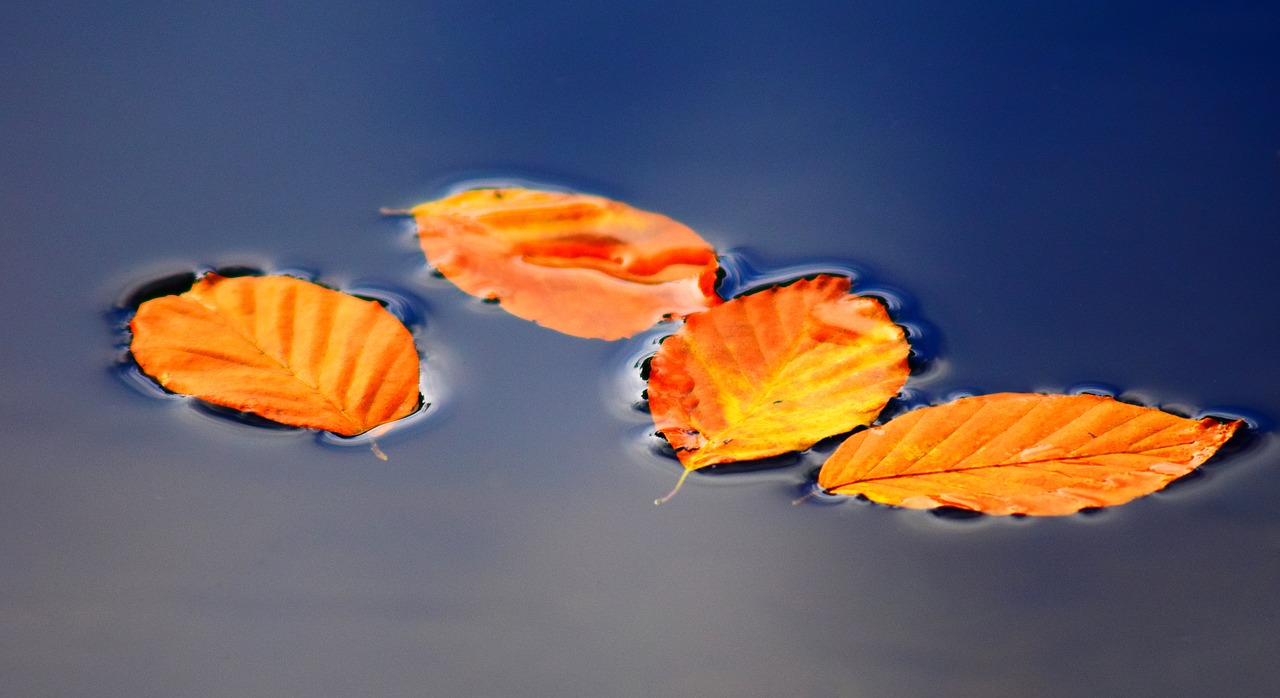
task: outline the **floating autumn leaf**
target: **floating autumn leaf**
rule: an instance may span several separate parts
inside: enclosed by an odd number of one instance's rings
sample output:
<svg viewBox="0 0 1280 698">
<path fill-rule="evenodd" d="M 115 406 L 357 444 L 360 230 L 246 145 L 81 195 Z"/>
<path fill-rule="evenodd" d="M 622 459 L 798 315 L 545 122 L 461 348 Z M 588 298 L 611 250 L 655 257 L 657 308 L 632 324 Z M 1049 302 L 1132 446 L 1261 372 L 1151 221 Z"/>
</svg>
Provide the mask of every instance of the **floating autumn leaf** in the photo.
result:
<svg viewBox="0 0 1280 698">
<path fill-rule="evenodd" d="M 157 298 L 142 303 L 131 323 L 133 337 L 130 348 L 141 369 L 167 389 L 289 425 L 326 430 L 348 437 L 414 413 L 419 402 L 419 359 L 407 328 L 376 302 L 367 301 L 291 277 L 224 277 L 208 273 L 185 293 Z"/>
<path fill-rule="evenodd" d="M 1067 515 L 1083 508 L 1118 505 L 1157 490 L 1195 469 L 1231 437 L 1242 422 L 1221 422 L 1210 418 L 1194 420 L 1096 395 L 1048 395 L 1007 393 L 966 398 L 906 413 L 881 426 L 854 434 L 831 455 L 819 472 L 818 485 L 828 492 L 864 496 L 874 501 L 911 508 L 954 507 L 995 514 Z"/>
<path fill-rule="evenodd" d="M 682 317 L 720 303 L 714 291 L 717 264 L 713 248 L 690 229 L 667 217 L 596 196 L 513 188 L 472 190 L 417 206 L 409 211 L 417 221 L 420 244 L 429 263 L 465 292 L 495 301 L 512 314 L 574 336 L 613 339 L 631 336 L 666 318 Z"/>
<path fill-rule="evenodd" d="M 870 423 L 903 385 L 908 375 L 908 348 L 902 329 L 893 323 L 879 300 L 849 295 L 850 279 L 826 275 L 736 298 L 708 311 L 691 315 L 683 327 L 662 343 L 649 368 L 648 399 L 657 429 L 675 449 L 687 472 L 718 463 L 762 458 L 807 448 L 822 439 Z"/>
</svg>

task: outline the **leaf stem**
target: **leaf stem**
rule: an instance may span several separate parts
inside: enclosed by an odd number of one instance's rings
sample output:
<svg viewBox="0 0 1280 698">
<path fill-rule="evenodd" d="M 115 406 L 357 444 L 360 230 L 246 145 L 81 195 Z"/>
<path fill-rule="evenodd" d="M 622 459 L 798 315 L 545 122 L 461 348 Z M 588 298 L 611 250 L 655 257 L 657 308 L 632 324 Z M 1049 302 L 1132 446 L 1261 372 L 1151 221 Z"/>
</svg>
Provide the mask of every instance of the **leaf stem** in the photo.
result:
<svg viewBox="0 0 1280 698">
<path fill-rule="evenodd" d="M 820 490 L 815 485 L 815 488 L 811 489 L 803 495 L 795 499 L 790 503 L 794 506 L 806 502 L 816 496 Z"/>
<path fill-rule="evenodd" d="M 661 505 L 669 500 L 679 491 L 692 470 L 686 469 L 679 479 L 674 488 L 666 495 L 654 501 L 654 505 Z"/>
</svg>

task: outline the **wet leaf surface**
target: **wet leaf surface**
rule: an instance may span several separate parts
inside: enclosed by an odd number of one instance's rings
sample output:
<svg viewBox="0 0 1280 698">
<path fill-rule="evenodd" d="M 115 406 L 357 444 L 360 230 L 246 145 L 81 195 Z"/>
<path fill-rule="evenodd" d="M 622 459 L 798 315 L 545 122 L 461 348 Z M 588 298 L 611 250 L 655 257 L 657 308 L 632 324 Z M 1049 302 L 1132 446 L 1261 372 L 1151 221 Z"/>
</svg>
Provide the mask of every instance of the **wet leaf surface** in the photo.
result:
<svg viewBox="0 0 1280 698">
<path fill-rule="evenodd" d="M 953 507 L 995 514 L 1064 515 L 1086 508 L 1118 505 L 1160 489 L 1199 466 L 1230 438 L 1241 423 L 1187 419 L 1153 408 L 1137 406 L 1096 395 L 1050 395 L 1005 393 L 972 397 L 906 413 L 880 426 L 854 434 L 831 455 L 818 474 L 818 485 L 829 492 L 863 496 L 877 502 L 913 508 Z"/>
<path fill-rule="evenodd" d="M 157 298 L 142 303 L 130 325 L 133 335 L 130 350 L 143 371 L 169 390 L 289 425 L 326 430 L 348 437 L 414 413 L 419 403 L 419 360 L 410 331 L 380 305 L 291 277 L 223 277 L 209 273 L 185 293 Z"/>
<path fill-rule="evenodd" d="M 845 277 L 819 276 L 734 299 L 708 311 L 690 316 L 685 326 L 663 342 L 651 364 L 648 387 L 649 403 L 657 429 L 672 445 L 685 468 L 692 470 L 723 462 L 758 459 L 807 448 L 820 440 L 872 422 L 907 379 L 908 348 L 902 329 L 893 323 L 878 300 L 849 295 L 850 281 Z"/>
<path fill-rule="evenodd" d="M 717 265 L 713 248 L 689 228 L 665 216 L 600 197 L 579 194 L 510 188 L 472 190 L 412 208 L 418 228 L 421 247 L 430 265 L 468 294 L 498 302 L 509 313 L 570 335 L 610 340 L 634 335 L 664 319 L 677 318 L 719 304 L 714 288 Z"/>
</svg>

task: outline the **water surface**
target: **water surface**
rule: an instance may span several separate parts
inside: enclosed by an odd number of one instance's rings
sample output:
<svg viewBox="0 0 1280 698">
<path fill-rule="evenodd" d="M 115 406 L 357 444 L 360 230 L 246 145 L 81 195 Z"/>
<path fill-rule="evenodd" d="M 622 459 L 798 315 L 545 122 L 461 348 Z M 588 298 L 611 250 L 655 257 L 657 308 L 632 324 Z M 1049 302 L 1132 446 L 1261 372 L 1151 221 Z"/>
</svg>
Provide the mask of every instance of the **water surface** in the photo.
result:
<svg viewBox="0 0 1280 698">
<path fill-rule="evenodd" d="M 907 3 L 877 11 L 830 3 L 747 11 L 734 4 L 608 6 L 415 3 L 186 9 L 58 3 L 0 9 L 0 230 L 4 234 L 0 409 L 0 674 L 14 696 L 375 695 L 605 696 L 1262 695 L 1277 691 L 1273 653 L 1280 624 L 1280 449 L 1268 429 L 1280 411 L 1276 264 L 1280 226 L 1278 12 L 1249 3 L 1097 4 L 978 9 Z M 907 386 L 922 401 L 964 392 L 1056 390 L 1100 382 L 1152 404 L 1247 412 L 1262 427 L 1240 447 L 1177 488 L 1090 517 L 955 520 L 852 501 L 794 505 L 821 454 L 780 470 L 692 478 L 670 504 L 654 507 L 680 469 L 649 447 L 630 372 L 644 339 L 612 343 L 561 336 L 468 297 L 428 273 L 401 221 L 378 216 L 477 177 L 526 178 L 611 196 L 674 217 L 763 270 L 852 263 L 886 298 L 898 293 L 929 338 L 929 369 Z M 119 379 L 116 310 L 131 288 L 167 275 L 226 265 L 309 270 L 335 286 L 391 288 L 420 300 L 433 415 L 380 441 L 390 461 L 295 430 L 257 430 L 137 391 Z"/>
</svg>

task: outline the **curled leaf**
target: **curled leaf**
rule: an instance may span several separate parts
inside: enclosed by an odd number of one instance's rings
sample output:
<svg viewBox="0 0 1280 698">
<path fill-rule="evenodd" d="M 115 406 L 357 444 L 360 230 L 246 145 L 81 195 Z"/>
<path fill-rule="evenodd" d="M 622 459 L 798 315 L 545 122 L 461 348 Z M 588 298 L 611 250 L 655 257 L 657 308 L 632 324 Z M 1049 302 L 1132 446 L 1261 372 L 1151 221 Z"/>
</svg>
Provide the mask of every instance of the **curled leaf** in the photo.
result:
<svg viewBox="0 0 1280 698">
<path fill-rule="evenodd" d="M 686 469 L 693 470 L 718 463 L 757 459 L 808 448 L 819 440 L 872 422 L 908 377 L 908 348 L 902 329 L 892 322 L 880 301 L 849 295 L 850 281 L 845 277 L 819 276 L 737 298 L 705 312 L 691 315 L 681 329 L 663 342 L 651 363 L 648 387 L 649 404 L 657 429 L 672 445 Z"/>
<path fill-rule="evenodd" d="M 184 293 L 144 301 L 131 322 L 131 352 L 143 371 L 169 390 L 290 425 L 325 430 L 349 437 L 413 413 L 419 402 L 419 359 L 409 330 L 380 305 L 291 277 L 222 277 L 209 273 Z"/>
<path fill-rule="evenodd" d="M 720 302 L 714 291 L 717 266 L 714 250 L 691 229 L 667 217 L 596 196 L 512 188 L 473 190 L 419 205 L 410 211 L 418 224 L 420 244 L 429 263 L 462 290 L 474 296 L 494 300 L 512 314 L 574 336 L 609 339 L 631 336 L 663 320 L 701 311 Z"/>
<path fill-rule="evenodd" d="M 1159 489 L 1196 468 L 1216 452 L 1242 423 L 1208 419 L 1194 420 L 1096 395 L 1051 395 L 1006 393 L 966 398 L 906 413 L 883 425 L 854 434 L 832 454 L 819 472 L 818 485 L 829 492 L 864 496 L 874 501 L 911 508 L 955 507 L 994 514 L 1065 515 L 1084 508 L 1118 505 Z"/>
</svg>

